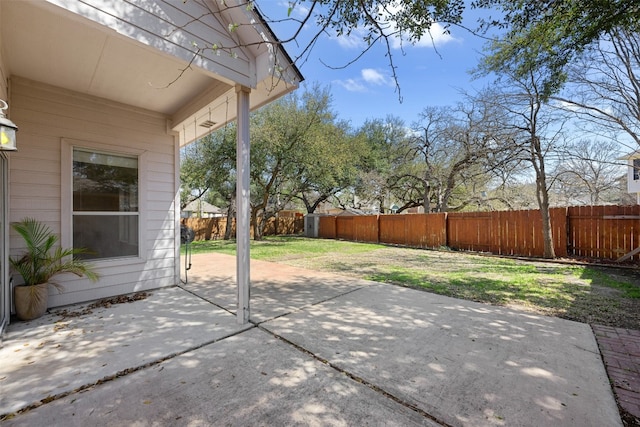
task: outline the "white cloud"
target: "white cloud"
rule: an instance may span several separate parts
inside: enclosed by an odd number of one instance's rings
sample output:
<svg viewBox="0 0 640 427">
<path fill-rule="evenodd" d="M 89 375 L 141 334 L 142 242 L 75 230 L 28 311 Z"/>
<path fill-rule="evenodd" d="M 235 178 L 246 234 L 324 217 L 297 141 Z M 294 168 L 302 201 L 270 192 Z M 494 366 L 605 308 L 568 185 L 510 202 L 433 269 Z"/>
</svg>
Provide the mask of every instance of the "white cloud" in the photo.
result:
<svg viewBox="0 0 640 427">
<path fill-rule="evenodd" d="M 384 85 L 389 84 L 389 78 L 385 75 L 379 71 L 374 69 L 368 68 L 361 70 L 362 79 L 366 82 L 370 84 L 377 85 Z"/>
<path fill-rule="evenodd" d="M 307 6 L 300 2 L 296 2 L 293 6 L 291 1 L 281 1 L 277 4 L 284 10 L 289 10 L 290 7 L 292 7 L 291 14 L 299 18 L 303 18 L 307 16 L 310 10 Z"/>
<path fill-rule="evenodd" d="M 383 86 L 381 85 L 393 86 L 393 80 L 388 76 L 378 70 L 369 68 L 361 69 L 360 78 L 352 78 L 344 80 L 334 80 L 333 83 L 341 86 L 348 91 L 353 92 L 368 92 L 370 86 Z"/>
<path fill-rule="evenodd" d="M 345 89 L 350 92 L 366 92 L 367 90 L 366 86 L 362 84 L 359 80 L 355 79 L 349 79 L 345 80 L 335 80 L 332 82 L 341 86 Z"/>
<path fill-rule="evenodd" d="M 400 3 L 395 5 L 387 6 L 385 11 L 381 9 L 379 15 L 381 18 L 380 23 L 380 27 L 385 29 L 385 34 L 395 34 L 389 38 L 391 49 L 399 49 L 404 46 L 427 47 L 438 47 L 450 42 L 460 40 L 445 32 L 445 27 L 441 24 L 436 22 L 432 24 L 430 30 L 420 39 L 411 43 L 406 35 L 402 35 L 398 33 L 398 28 L 395 22 L 389 20 L 391 16 L 403 7 Z M 367 47 L 364 39 L 366 32 L 363 28 L 359 27 L 352 30 L 351 35 L 334 36 L 340 46 L 347 49 L 363 49 Z"/>
<path fill-rule="evenodd" d="M 349 35 L 336 36 L 334 37 L 340 46 L 346 49 L 364 49 L 366 46 L 364 39 L 365 33 L 363 29 L 359 28 L 355 28 Z"/>
<path fill-rule="evenodd" d="M 420 47 L 438 47 L 450 42 L 459 40 L 446 33 L 444 27 L 438 23 L 433 23 L 428 33 L 424 35 L 421 39 L 414 43 L 413 46 Z M 399 49 L 403 45 L 405 46 L 411 43 L 406 39 L 399 36 L 393 38 L 391 45 L 393 49 Z"/>
<path fill-rule="evenodd" d="M 559 108 L 570 111 L 579 111 L 582 109 L 574 104 L 564 101 L 553 101 L 552 103 L 554 104 Z"/>
<path fill-rule="evenodd" d="M 405 45 L 413 45 L 419 47 L 427 47 L 440 46 L 446 43 L 457 40 L 449 34 L 445 34 L 445 29 L 442 24 L 436 22 L 431 25 L 431 27 L 425 35 L 419 40 L 412 43 L 405 37 L 403 37 L 399 34 L 391 39 L 391 47 L 394 49 L 398 49 Z M 395 5 L 386 6 L 384 10 L 380 5 L 379 14 L 383 17 L 391 17 L 391 15 L 396 14 L 404 8 L 405 6 L 400 3 L 396 3 Z M 397 33 L 398 28 L 395 22 L 389 20 L 385 23 L 388 28 L 387 34 L 392 34 Z"/>
</svg>

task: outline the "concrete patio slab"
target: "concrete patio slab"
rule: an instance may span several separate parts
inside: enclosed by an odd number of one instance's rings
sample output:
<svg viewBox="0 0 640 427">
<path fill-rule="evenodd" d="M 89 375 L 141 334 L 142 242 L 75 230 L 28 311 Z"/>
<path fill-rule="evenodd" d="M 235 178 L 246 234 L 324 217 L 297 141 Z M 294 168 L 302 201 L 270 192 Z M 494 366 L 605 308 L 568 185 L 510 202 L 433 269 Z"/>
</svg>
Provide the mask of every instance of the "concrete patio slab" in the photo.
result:
<svg viewBox="0 0 640 427">
<path fill-rule="evenodd" d="M 281 264 L 251 259 L 251 311 L 250 318 L 253 323 L 260 323 L 287 314 L 375 283 L 324 272 L 312 271 Z M 236 268 L 235 257 L 212 253 L 192 255 L 192 268 L 189 272 L 188 283 L 181 286 L 235 314 L 237 307 Z"/>
<path fill-rule="evenodd" d="M 451 426 L 614 426 L 622 424 L 591 328 L 584 324 L 440 296 L 415 290 L 381 284 L 372 286 L 263 324 L 264 328 L 309 351 L 340 369 L 346 371 L 419 408 Z"/>
<path fill-rule="evenodd" d="M 193 271 L 188 292 L 178 287 L 154 291 L 152 296 L 137 302 L 96 309 L 94 313 L 66 320 L 57 328 L 52 314 L 38 321 L 11 325 L 0 355 L 1 414 L 45 399 L 45 404 L 4 421 L 3 425 L 320 425 L 569 426 L 622 426 L 621 421 L 591 328 L 585 324 L 435 295 L 431 293 L 262 262 L 252 262 L 252 320 L 261 324 L 239 327 L 231 311 L 235 311 L 235 258 L 208 254 Z M 201 293 L 212 304 L 189 292 Z"/>
<path fill-rule="evenodd" d="M 147 426 L 172 425 L 205 426 L 288 426 L 292 425 L 325 426 L 381 425 L 394 426 L 424 425 L 438 426 L 409 409 L 342 375 L 331 368 L 262 331 L 255 328 L 242 334 L 182 355 L 149 368 L 98 386 L 94 389 L 55 401 L 6 422 L 7 426 L 47 427 L 53 425 L 76 426 L 103 426 L 124 425 Z"/>
<path fill-rule="evenodd" d="M 66 318 L 51 313 L 31 322 L 18 322 L 11 325 L 0 350 L 0 414 L 10 413 L 46 398 L 72 391 L 80 387 L 117 374 L 122 371 L 142 366 L 237 333 L 250 327 L 237 325 L 234 316 L 178 288 L 153 290 L 150 296 L 143 300 L 93 309 L 91 314 Z M 65 308 L 71 312 L 81 312 L 88 305 L 76 305 Z"/>
</svg>

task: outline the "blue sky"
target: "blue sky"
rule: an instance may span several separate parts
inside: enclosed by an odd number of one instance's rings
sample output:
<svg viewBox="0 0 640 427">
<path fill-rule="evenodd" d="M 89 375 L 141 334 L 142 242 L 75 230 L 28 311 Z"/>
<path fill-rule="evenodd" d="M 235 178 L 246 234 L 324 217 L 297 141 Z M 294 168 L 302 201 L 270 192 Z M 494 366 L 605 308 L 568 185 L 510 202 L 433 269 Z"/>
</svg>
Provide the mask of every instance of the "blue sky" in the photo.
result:
<svg viewBox="0 0 640 427">
<path fill-rule="evenodd" d="M 400 102 L 386 54 L 386 50 L 382 45 L 376 46 L 355 62 L 344 69 L 330 69 L 322 63 L 338 67 L 345 65 L 358 56 L 363 50 L 363 43 L 357 29 L 351 37 L 333 37 L 323 35 L 314 48 L 308 60 L 300 65 L 306 84 L 318 83 L 331 88 L 335 109 L 340 119 L 350 121 L 354 127 L 358 127 L 368 119 L 385 117 L 390 114 L 402 118 L 408 126 L 418 118 L 418 114 L 427 106 L 452 105 L 464 99 L 461 91 L 473 92 L 487 84 L 491 79 L 474 80 L 468 72 L 477 65 L 485 41 L 463 29 L 452 27 L 450 35 L 443 35 L 442 28 L 435 26 L 430 35 L 414 45 L 404 43 L 401 49 L 399 39 L 392 42 L 392 53 L 400 86 L 402 102 Z M 287 18 L 288 1 L 258 1 L 259 8 L 271 19 Z M 291 36 L 291 28 L 284 25 L 270 24 L 280 40 Z M 468 27 L 475 27 L 478 14 L 470 10 L 464 22 Z M 289 43 L 286 48 L 292 57 L 297 56 L 299 48 Z M 305 29 L 301 35 L 302 40 L 315 32 L 312 26 Z M 303 13 L 304 2 L 293 13 Z"/>
</svg>

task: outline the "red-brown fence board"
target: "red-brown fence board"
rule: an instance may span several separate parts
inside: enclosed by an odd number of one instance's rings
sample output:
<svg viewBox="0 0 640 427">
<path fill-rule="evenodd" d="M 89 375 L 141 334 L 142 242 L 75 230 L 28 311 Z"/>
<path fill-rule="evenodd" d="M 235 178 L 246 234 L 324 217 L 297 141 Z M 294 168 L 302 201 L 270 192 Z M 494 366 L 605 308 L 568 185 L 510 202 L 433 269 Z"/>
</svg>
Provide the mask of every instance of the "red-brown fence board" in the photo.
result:
<svg viewBox="0 0 640 427">
<path fill-rule="evenodd" d="M 406 245 L 408 246 L 422 248 L 426 247 L 428 215 L 413 214 L 409 215 L 405 215 L 405 227 Z"/>
<path fill-rule="evenodd" d="M 379 218 L 379 238 L 381 243 L 407 245 L 407 241 L 405 231 L 405 223 L 407 215 L 398 214 L 394 215 L 381 215 Z"/>
<path fill-rule="evenodd" d="M 447 246 L 455 249 L 475 251 L 489 251 L 491 246 L 492 220 L 492 216 L 490 212 L 470 212 L 468 213 L 448 213 L 447 218 L 448 223 L 447 230 Z"/>
<path fill-rule="evenodd" d="M 278 217 L 274 218 L 270 218 L 266 223 L 264 231 L 264 235 L 289 235 L 301 233 L 304 229 L 304 218 L 288 217 Z"/>
<path fill-rule="evenodd" d="M 446 245 L 446 213 L 435 213 L 431 214 L 417 214 L 405 215 L 405 225 L 406 245 L 414 247 L 425 248 L 432 248 Z"/>
<path fill-rule="evenodd" d="M 447 245 L 447 213 L 431 213 L 423 216 L 426 218 L 426 235 L 422 247 L 428 247 L 435 248 Z M 419 217 L 424 215 L 415 215 Z"/>
<path fill-rule="evenodd" d="M 614 236 L 618 230 L 625 230 L 625 223 L 618 219 L 613 219 L 619 216 L 624 216 L 625 211 L 624 207 L 608 206 L 602 206 L 599 213 L 597 209 L 593 209 L 591 214 L 600 214 L 596 220 L 597 224 L 596 255 L 597 258 L 601 258 L 616 259 L 630 251 L 624 249 L 614 242 Z"/>
<path fill-rule="evenodd" d="M 227 222 L 227 217 L 216 217 L 212 218 L 186 218 L 181 220 L 181 223 L 194 230 L 195 234 L 194 240 L 213 240 L 222 239 L 225 233 Z M 265 226 L 264 235 L 274 235 L 297 234 L 301 233 L 304 229 L 304 218 L 282 217 L 279 218 L 270 218 Z M 235 219 L 232 218 L 232 228 L 231 235 L 235 237 Z M 250 231 L 252 237 L 253 235 L 253 226 Z"/>
<path fill-rule="evenodd" d="M 345 240 L 354 241 L 354 216 L 337 216 L 336 219 L 336 238 Z"/>
<path fill-rule="evenodd" d="M 322 238 L 331 239 L 337 239 L 336 232 L 336 221 L 337 217 L 333 216 L 319 216 L 319 222 L 318 226 L 319 228 L 318 233 L 318 237 Z"/>
<path fill-rule="evenodd" d="M 575 256 L 606 259 L 617 259 L 637 248 L 640 240 L 640 206 L 581 206 L 568 208 L 569 238 L 569 246 Z M 636 261 L 640 260 L 640 255 L 635 255 L 631 259 Z"/>
<path fill-rule="evenodd" d="M 411 214 L 347 217 L 321 217 L 319 237 L 339 238 L 362 241 L 374 241 L 416 247 L 432 247 L 447 246 L 457 249 L 475 251 L 487 251 L 498 254 L 542 257 L 544 253 L 541 213 L 537 210 L 516 211 L 445 213 L 439 214 Z M 550 213 L 554 250 L 558 257 L 573 256 L 606 259 L 617 259 L 640 246 L 640 206 L 581 206 L 565 208 L 551 208 Z M 636 254 L 629 260 L 640 261 L 640 254 Z"/>
<path fill-rule="evenodd" d="M 224 237 L 227 221 L 227 217 L 217 217 L 213 218 L 186 218 L 181 220 L 181 223 L 194 230 L 195 236 L 194 240 L 216 240 Z M 232 220 L 233 232 L 232 234 L 235 235 L 235 220 Z"/>
<path fill-rule="evenodd" d="M 518 239 L 514 248 L 514 255 L 537 257 L 542 257 L 544 254 L 544 245 L 542 231 L 542 218 L 539 211 L 526 210 L 524 211 L 518 211 L 519 215 L 516 226 L 517 227 Z"/>
<path fill-rule="evenodd" d="M 498 222 L 496 231 L 497 235 L 494 239 L 490 252 L 503 255 L 512 255 L 509 249 L 512 245 L 512 240 L 515 241 L 515 236 L 513 232 L 514 227 L 513 220 L 514 216 L 512 211 L 502 211 L 498 213 Z"/>
<path fill-rule="evenodd" d="M 528 216 L 529 211 L 508 211 L 506 212 L 497 212 L 493 213 L 496 222 L 494 243 L 492 246 L 492 252 L 504 255 L 516 255 L 527 256 L 532 255 L 536 248 L 536 243 L 533 237 L 532 225 Z"/>
<path fill-rule="evenodd" d="M 354 240 L 360 242 L 367 242 L 378 243 L 378 220 L 377 216 L 358 216 L 353 218 Z"/>
<path fill-rule="evenodd" d="M 568 221 L 567 217 L 569 208 L 563 207 L 561 208 L 551 208 L 550 210 L 552 233 L 554 244 L 555 255 L 559 257 L 566 257 L 568 254 L 568 244 L 567 240 L 568 232 Z"/>
</svg>

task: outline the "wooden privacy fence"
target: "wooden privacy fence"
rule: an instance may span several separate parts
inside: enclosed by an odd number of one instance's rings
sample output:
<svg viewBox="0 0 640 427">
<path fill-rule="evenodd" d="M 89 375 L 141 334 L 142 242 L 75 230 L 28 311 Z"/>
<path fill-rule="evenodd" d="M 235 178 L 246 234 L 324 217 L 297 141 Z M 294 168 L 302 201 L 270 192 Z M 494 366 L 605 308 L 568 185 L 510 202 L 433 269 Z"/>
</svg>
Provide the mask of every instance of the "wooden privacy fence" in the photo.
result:
<svg viewBox="0 0 640 427">
<path fill-rule="evenodd" d="M 182 224 L 193 229 L 195 233 L 195 240 L 213 240 L 222 239 L 225 233 L 227 222 L 227 217 L 216 217 L 212 218 L 187 218 L 181 220 Z M 265 226 L 264 235 L 282 235 L 299 234 L 303 232 L 304 228 L 304 218 L 282 217 L 284 218 L 270 218 Z M 235 219 L 232 218 L 232 236 L 235 236 Z M 253 227 L 251 230 L 251 236 L 253 236 Z"/>
<path fill-rule="evenodd" d="M 542 221 L 539 209 L 515 211 L 439 213 L 361 216 L 324 216 L 319 218 L 318 237 L 365 242 L 384 243 L 423 248 L 433 248 L 445 246 L 453 249 L 488 252 L 498 254 L 537 257 L 543 257 Z M 569 256 L 616 260 L 626 255 L 628 260 L 639 261 L 640 255 L 640 206 L 580 206 L 564 208 L 554 208 L 550 210 L 553 241 L 556 256 L 563 257 Z"/>
</svg>

